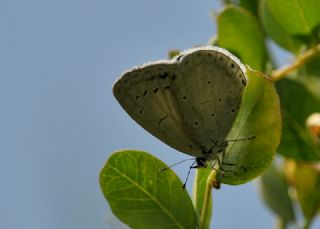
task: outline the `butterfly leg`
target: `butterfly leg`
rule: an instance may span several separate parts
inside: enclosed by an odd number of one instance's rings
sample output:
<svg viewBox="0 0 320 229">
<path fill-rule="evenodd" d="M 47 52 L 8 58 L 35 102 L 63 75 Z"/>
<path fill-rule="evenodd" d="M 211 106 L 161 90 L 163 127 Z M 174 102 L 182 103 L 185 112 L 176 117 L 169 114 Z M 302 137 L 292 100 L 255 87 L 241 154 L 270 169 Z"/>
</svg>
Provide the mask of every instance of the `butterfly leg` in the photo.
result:
<svg viewBox="0 0 320 229">
<path fill-rule="evenodd" d="M 185 189 L 186 184 L 188 180 L 191 170 L 191 169 L 202 168 L 206 168 L 207 166 L 206 158 L 197 157 L 196 159 L 189 168 L 189 170 L 185 181 L 182 188 Z"/>
<path fill-rule="evenodd" d="M 223 162 L 222 165 L 233 166 L 239 167 L 240 168 L 245 172 L 247 172 L 247 170 L 244 166 L 237 164 L 231 163 L 227 163 Z"/>
<path fill-rule="evenodd" d="M 223 168 L 223 165 L 227 165 L 225 163 L 221 162 L 222 161 L 223 161 L 223 156 L 224 158 L 225 151 L 223 151 L 222 154 L 221 161 L 220 160 L 220 159 L 217 155 L 215 161 L 218 163 L 219 169 L 223 176 L 224 172 L 229 172 L 235 174 L 233 175 L 237 175 L 237 173 L 235 171 L 229 170 Z"/>
<path fill-rule="evenodd" d="M 200 168 L 206 168 L 207 166 L 206 159 L 204 158 L 197 157 L 196 159 L 189 168 L 189 170 L 185 181 L 182 188 L 185 189 L 186 184 L 188 180 L 191 170 L 191 169 Z"/>
<path fill-rule="evenodd" d="M 256 138 L 256 136 L 251 136 L 251 137 L 239 139 L 225 140 L 227 141 L 223 142 L 219 145 L 217 146 L 224 148 L 226 148 L 227 147 L 229 142 L 244 141 L 252 140 Z M 220 164 L 230 166 L 235 166 L 240 168 L 245 172 L 247 172 L 247 169 L 243 166 L 239 164 L 229 163 L 223 162 L 223 159 L 225 154 L 225 150 L 223 150 L 222 153 L 222 161 L 221 159 L 222 163 Z M 234 171 L 233 173 L 235 173 Z M 220 151 L 221 153 L 221 150 Z"/>
<path fill-rule="evenodd" d="M 225 149 L 222 153 L 222 158 L 221 156 L 222 161 L 221 163 L 222 167 L 224 165 L 231 166 L 235 166 L 240 168 L 245 172 L 247 172 L 247 169 L 243 166 L 239 164 L 229 163 L 223 162 L 223 161 L 225 154 Z M 230 172 L 235 173 L 233 174 L 237 175 L 236 172 L 232 171 Z M 229 169 L 228 171 L 230 171 Z M 220 164 L 219 165 L 220 167 Z"/>
<path fill-rule="evenodd" d="M 224 173 L 221 169 L 220 165 L 219 164 L 219 169 L 215 168 L 215 163 L 220 160 L 219 159 L 218 156 L 213 162 L 211 166 L 211 169 L 215 170 L 218 174 L 219 172 L 223 177 L 224 175 Z M 220 164 L 220 162 L 217 163 Z"/>
</svg>

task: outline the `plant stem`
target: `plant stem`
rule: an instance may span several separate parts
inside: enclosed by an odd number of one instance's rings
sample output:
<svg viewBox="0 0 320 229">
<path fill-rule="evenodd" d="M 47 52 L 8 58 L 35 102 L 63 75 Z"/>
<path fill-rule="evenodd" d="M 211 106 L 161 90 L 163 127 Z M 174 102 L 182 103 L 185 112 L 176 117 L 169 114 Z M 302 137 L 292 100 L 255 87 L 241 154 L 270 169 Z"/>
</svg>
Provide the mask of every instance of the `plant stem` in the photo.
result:
<svg viewBox="0 0 320 229">
<path fill-rule="evenodd" d="M 206 188 L 205 190 L 203 204 L 202 209 L 199 226 L 199 229 L 205 229 L 207 216 L 208 212 L 210 199 L 211 193 L 213 187 L 213 183 L 216 179 L 216 170 L 212 170 L 207 179 L 206 184 Z"/>
<path fill-rule="evenodd" d="M 303 65 L 313 57 L 318 54 L 320 53 L 320 45 L 317 45 L 310 49 L 309 49 L 298 56 L 297 57 L 293 63 L 284 66 L 279 69 L 275 70 L 271 73 L 271 78 L 275 81 L 282 79 L 284 77 L 292 71 L 302 66 Z"/>
</svg>

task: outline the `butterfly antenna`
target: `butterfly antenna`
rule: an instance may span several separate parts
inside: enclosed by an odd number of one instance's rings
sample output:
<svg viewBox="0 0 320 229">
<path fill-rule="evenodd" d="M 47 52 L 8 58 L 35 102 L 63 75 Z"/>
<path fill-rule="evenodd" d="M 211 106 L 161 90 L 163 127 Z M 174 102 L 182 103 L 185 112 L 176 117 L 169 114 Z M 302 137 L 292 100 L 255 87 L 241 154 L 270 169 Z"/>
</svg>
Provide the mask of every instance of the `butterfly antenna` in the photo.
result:
<svg viewBox="0 0 320 229">
<path fill-rule="evenodd" d="M 184 189 L 185 189 L 189 176 L 192 168 L 194 168 L 193 165 L 198 161 L 195 160 L 189 168 L 189 170 L 185 181 L 182 187 Z"/>
<path fill-rule="evenodd" d="M 231 142 L 242 141 L 251 140 L 256 138 L 256 136 L 252 136 L 248 138 L 238 139 L 225 140 L 227 141 L 225 142 Z"/>
<path fill-rule="evenodd" d="M 195 160 L 195 158 L 188 158 L 190 159 L 185 159 L 181 161 L 171 165 L 167 167 L 161 168 L 159 171 L 161 172 L 171 168 L 184 162 L 190 160 Z"/>
</svg>

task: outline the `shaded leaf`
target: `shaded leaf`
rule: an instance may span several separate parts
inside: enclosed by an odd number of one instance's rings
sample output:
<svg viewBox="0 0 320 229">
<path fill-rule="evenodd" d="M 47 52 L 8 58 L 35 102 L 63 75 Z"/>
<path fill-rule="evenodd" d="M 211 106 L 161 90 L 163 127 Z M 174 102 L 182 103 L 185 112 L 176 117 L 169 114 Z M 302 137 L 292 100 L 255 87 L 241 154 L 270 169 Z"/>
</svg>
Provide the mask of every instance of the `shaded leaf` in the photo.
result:
<svg viewBox="0 0 320 229">
<path fill-rule="evenodd" d="M 133 228 L 188 228 L 192 229 L 196 228 L 196 217 L 191 200 L 186 191 L 182 189 L 182 183 L 175 173 L 171 170 L 161 172 L 158 170 L 167 166 L 158 159 L 146 152 L 130 150 L 124 150 L 112 154 L 103 168 L 100 174 L 100 184 L 102 191 L 110 206 L 114 214 L 123 222 Z"/>
<path fill-rule="evenodd" d="M 290 35 L 280 22 L 275 17 L 272 13 L 270 9 L 269 2 L 268 0 L 261 0 L 260 3 L 260 13 L 259 13 L 264 29 L 269 36 L 280 46 L 286 49 L 295 53 L 298 53 L 302 46 L 302 42 Z"/>
<path fill-rule="evenodd" d="M 261 73 L 247 69 L 248 82 L 244 92 L 240 109 L 237 117 L 230 133 L 227 139 L 241 139 L 255 136 L 256 138 L 252 140 L 246 141 L 230 142 L 225 155 L 224 163 L 228 163 L 240 165 L 246 169 L 246 171 L 242 168 L 238 166 L 224 166 L 224 168 L 234 172 L 226 172 L 223 177 L 218 173 L 219 180 L 223 183 L 232 184 L 241 184 L 249 181 L 261 174 L 270 164 L 273 159 L 276 150 L 280 140 L 281 128 L 281 119 L 279 99 L 274 86 L 273 82 Z"/>
<path fill-rule="evenodd" d="M 320 70 L 319 66 L 320 60 L 320 55 L 318 54 L 306 63 L 303 67 L 299 69 L 299 79 L 298 77 L 299 82 L 303 83 L 313 95 L 320 99 L 320 89 L 319 91 L 320 85 Z"/>
<path fill-rule="evenodd" d="M 265 47 L 264 42 L 264 37 L 257 20 L 251 13 L 239 7 L 232 6 L 228 6 L 220 13 L 217 19 L 218 33 L 218 45 L 229 50 L 241 59 L 243 63 L 250 65 L 253 69 L 263 71 L 265 67 L 267 56 Z"/>
<path fill-rule="evenodd" d="M 320 164 L 305 163 L 301 163 L 291 160 L 286 162 L 286 169 L 292 173 L 287 175 L 290 176 L 290 179 L 295 190 L 303 213 L 305 217 L 307 222 L 311 222 L 312 220 L 320 210 Z"/>
<path fill-rule="evenodd" d="M 258 14 L 258 9 L 260 0 L 240 0 L 240 6 L 251 12 L 253 15 L 257 16 Z"/>
<path fill-rule="evenodd" d="M 320 100 L 313 95 L 304 85 L 291 79 L 282 79 L 276 83 L 278 92 L 280 96 L 281 104 L 281 108 L 283 116 L 283 128 L 282 137 L 278 152 L 284 156 L 298 160 L 307 161 L 316 161 L 320 160 L 320 148 L 312 138 L 312 137 L 306 126 L 306 121 L 309 116 L 310 115 L 315 112 L 320 111 Z"/>
<path fill-rule="evenodd" d="M 295 217 L 292 203 L 288 193 L 289 186 L 282 171 L 281 172 L 273 163 L 269 168 L 260 178 L 260 189 L 262 197 L 266 205 L 277 215 L 282 219 L 282 222 L 291 222 L 295 220 Z"/>
</svg>

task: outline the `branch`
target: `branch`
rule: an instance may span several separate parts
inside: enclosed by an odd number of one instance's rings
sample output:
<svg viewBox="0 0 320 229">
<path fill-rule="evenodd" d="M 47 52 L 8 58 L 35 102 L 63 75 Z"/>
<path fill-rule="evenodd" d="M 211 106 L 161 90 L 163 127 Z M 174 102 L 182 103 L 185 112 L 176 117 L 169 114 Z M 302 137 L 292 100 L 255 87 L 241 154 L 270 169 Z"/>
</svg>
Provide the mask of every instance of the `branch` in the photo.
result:
<svg viewBox="0 0 320 229">
<path fill-rule="evenodd" d="M 275 70 L 271 73 L 271 78 L 275 81 L 282 79 L 284 77 L 294 70 L 302 66 L 311 59 L 315 56 L 320 53 L 320 45 L 318 45 L 304 52 L 298 56 L 297 57 L 293 63 L 284 66 L 279 69 Z"/>
</svg>

